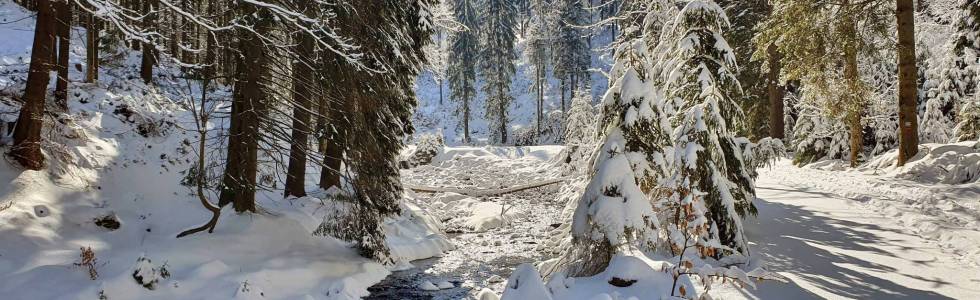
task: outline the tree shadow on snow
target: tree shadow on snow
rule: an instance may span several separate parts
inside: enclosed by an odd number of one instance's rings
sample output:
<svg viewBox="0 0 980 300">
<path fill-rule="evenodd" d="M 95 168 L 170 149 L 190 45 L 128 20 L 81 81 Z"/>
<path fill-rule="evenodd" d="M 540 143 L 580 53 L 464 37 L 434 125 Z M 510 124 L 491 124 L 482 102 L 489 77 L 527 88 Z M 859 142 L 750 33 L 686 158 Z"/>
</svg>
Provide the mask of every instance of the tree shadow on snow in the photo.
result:
<svg viewBox="0 0 980 300">
<path fill-rule="evenodd" d="M 771 272 L 788 272 L 799 283 L 792 281 L 786 284 L 775 282 L 764 282 L 752 294 L 761 299 L 821 299 L 821 297 L 803 288 L 798 284 L 811 285 L 838 296 L 859 299 L 953 299 L 931 291 L 915 289 L 859 271 L 861 269 L 884 273 L 892 273 L 923 281 L 932 282 L 933 288 L 949 284 L 940 278 L 926 278 L 913 274 L 905 274 L 893 266 L 884 265 L 845 254 L 833 252 L 827 249 L 841 249 L 894 257 L 892 253 L 874 246 L 884 244 L 901 246 L 893 240 L 883 240 L 871 232 L 878 231 L 896 231 L 871 224 L 864 224 L 817 215 L 798 206 L 761 200 L 756 202 L 759 219 L 765 219 L 762 225 L 758 219 L 745 220 L 746 231 L 750 241 L 756 241 L 752 251 L 763 255 Z M 808 191 L 793 190 L 794 193 L 808 193 L 828 197 L 824 193 Z M 932 261 L 913 261 L 909 263 L 928 265 Z M 911 250 L 915 247 L 903 247 L 902 251 Z"/>
</svg>

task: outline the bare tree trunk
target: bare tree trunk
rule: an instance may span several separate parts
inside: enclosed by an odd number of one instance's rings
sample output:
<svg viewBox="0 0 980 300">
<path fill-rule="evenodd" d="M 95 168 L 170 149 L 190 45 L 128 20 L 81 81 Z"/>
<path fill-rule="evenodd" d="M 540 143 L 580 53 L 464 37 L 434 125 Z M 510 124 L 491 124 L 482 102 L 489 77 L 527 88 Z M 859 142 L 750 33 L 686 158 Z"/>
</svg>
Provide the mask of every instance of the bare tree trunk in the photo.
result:
<svg viewBox="0 0 980 300">
<path fill-rule="evenodd" d="M 141 48 L 142 52 L 141 69 L 140 73 L 144 83 L 148 84 L 152 83 L 153 67 L 156 62 L 156 47 L 150 43 L 144 43 Z M 156 8 L 155 0 L 149 0 L 142 3 L 144 13 L 149 14 L 144 18 L 143 23 L 144 28 L 152 28 L 156 26 L 156 13 L 153 12 Z"/>
<path fill-rule="evenodd" d="M 858 69 L 857 54 L 857 42 L 853 40 L 846 40 L 844 47 L 844 77 L 851 92 L 846 96 L 842 104 L 844 106 L 846 122 L 849 130 L 850 166 L 857 167 L 858 163 L 858 157 L 863 150 L 863 128 L 861 121 L 864 108 L 862 96 L 858 93 L 862 90 Z M 856 36 L 857 29 L 856 24 L 851 15 L 847 13 L 842 21 L 843 29 L 845 33 L 851 36 Z M 848 1 L 844 0 L 844 6 L 848 5 Z"/>
<path fill-rule="evenodd" d="M 770 105 L 770 137 L 774 138 L 783 139 L 785 136 L 784 111 L 784 105 L 783 100 L 785 89 L 779 85 L 779 75 L 781 67 L 781 55 L 774 44 L 770 44 L 768 48 L 769 69 L 767 78 L 768 82 L 768 93 Z"/>
<path fill-rule="evenodd" d="M 299 33 L 295 35 L 298 41 L 297 54 L 299 60 L 293 63 L 294 76 L 293 83 L 293 99 L 294 103 L 291 136 L 291 142 L 288 169 L 284 190 L 284 197 L 292 196 L 301 197 L 305 196 L 305 183 L 306 165 L 308 153 L 308 135 L 310 131 L 310 122 L 311 98 L 314 90 L 308 87 L 313 85 L 315 80 L 312 67 L 314 52 L 314 42 L 312 37 L 305 33 Z"/>
<path fill-rule="evenodd" d="M 23 104 L 18 117 L 14 134 L 14 143 L 9 155 L 22 166 L 28 169 L 39 170 L 44 167 L 44 158 L 40 148 L 44 109 L 47 88 L 50 78 L 49 71 L 52 67 L 50 59 L 53 52 L 53 41 L 55 33 L 55 24 L 51 2 L 47 0 L 36 0 L 38 9 L 35 33 L 32 48 L 32 55 Z"/>
<path fill-rule="evenodd" d="M 317 143 L 318 151 L 322 154 L 327 151 L 327 132 L 328 126 L 327 121 L 328 109 L 327 111 L 328 103 L 326 95 L 322 93 L 319 99 L 317 109 L 316 123 Z"/>
<path fill-rule="evenodd" d="M 85 13 L 86 19 L 86 59 L 87 65 L 85 78 L 85 82 L 90 83 L 95 82 L 98 78 L 99 56 L 98 52 L 99 42 L 99 22 L 92 13 Z"/>
<path fill-rule="evenodd" d="M 469 126 L 470 112 L 470 101 L 468 91 L 467 89 L 464 89 L 463 102 L 463 123 L 464 139 L 464 143 L 468 144 L 471 142 Z"/>
<path fill-rule="evenodd" d="M 500 133 L 500 140 L 502 145 L 507 143 L 507 107 L 506 102 L 502 100 L 498 102 L 500 111 L 499 119 L 500 127 L 499 126 Z M 501 98 L 505 97 L 505 93 L 502 88 L 498 88 L 498 92 Z"/>
<path fill-rule="evenodd" d="M 324 93 L 324 97 L 336 101 L 326 106 L 327 120 L 330 125 L 326 133 L 326 150 L 324 154 L 319 184 L 320 188 L 327 189 L 333 186 L 341 187 L 341 170 L 348 143 L 348 137 L 353 129 L 349 115 L 354 113 L 355 100 L 360 90 L 349 74 L 346 74 L 345 63 L 343 59 L 334 55 L 326 54 L 332 59 L 326 60 L 321 69 L 325 73 L 325 77 L 334 80 Z"/>
<path fill-rule="evenodd" d="M 912 0 L 897 0 L 896 16 L 897 20 L 898 42 L 897 52 L 898 60 L 899 95 L 899 108 L 898 115 L 900 131 L 899 140 L 898 165 L 903 167 L 907 160 L 918 153 L 918 124 L 916 108 L 917 96 L 917 74 L 915 41 L 914 16 Z"/>
<path fill-rule="evenodd" d="M 234 89 L 237 97 L 233 101 L 232 121 L 238 118 L 237 131 L 230 132 L 228 161 L 225 176 L 225 183 L 219 203 L 231 201 L 237 212 L 256 212 L 255 201 L 258 147 L 259 139 L 260 116 L 265 113 L 266 96 L 262 81 L 267 79 L 267 54 L 263 44 L 256 35 L 266 34 L 270 31 L 269 16 L 257 11 L 255 7 L 250 5 L 242 5 L 242 15 L 254 17 L 254 33 L 245 29 L 239 29 L 239 48 L 243 55 L 237 56 L 238 64 Z M 238 145 L 233 149 L 232 141 L 237 134 Z M 237 163 L 238 167 L 229 172 L 229 168 Z M 238 151 L 234 155 L 230 151 Z M 232 160 L 236 155 L 237 161 Z M 237 127 L 233 125 L 233 130 Z"/>
<path fill-rule="evenodd" d="M 543 111 L 543 86 L 542 75 L 543 71 L 541 66 L 537 66 L 536 71 L 535 77 L 537 89 L 537 109 L 536 116 L 537 120 L 536 125 L 536 131 L 537 135 L 541 135 L 541 126 Z"/>
<path fill-rule="evenodd" d="M 68 98 L 68 82 L 69 60 L 71 25 L 72 12 L 71 5 L 67 0 L 57 2 L 56 14 L 57 16 L 58 53 L 56 90 L 54 94 L 55 98 L 55 102 L 59 109 L 67 112 L 68 106 L 67 102 Z"/>
<path fill-rule="evenodd" d="M 327 189 L 333 186 L 340 187 L 341 170 L 346 142 L 347 129 L 341 128 L 345 126 L 337 123 L 333 123 L 336 130 L 330 130 L 331 132 L 326 140 L 326 150 L 324 154 L 324 158 L 319 185 L 322 189 Z"/>
<path fill-rule="evenodd" d="M 565 92 L 566 88 L 565 83 L 565 79 L 563 78 L 560 83 L 561 106 L 561 111 L 564 113 L 566 109 L 565 98 Z"/>
<path fill-rule="evenodd" d="M 186 230 L 177 235 L 178 238 L 206 230 L 211 234 L 216 227 L 219 219 L 221 210 L 219 206 L 213 205 L 206 197 L 204 190 L 204 186 L 206 182 L 205 176 L 206 172 L 205 168 L 207 133 L 207 126 L 209 115 L 206 108 L 208 85 L 210 78 L 204 76 L 201 89 L 201 102 L 199 110 L 195 116 L 196 125 L 199 138 L 198 145 L 198 162 L 197 160 L 198 172 L 196 175 L 196 188 L 198 199 L 202 204 L 212 215 L 208 222 L 198 227 Z"/>
</svg>

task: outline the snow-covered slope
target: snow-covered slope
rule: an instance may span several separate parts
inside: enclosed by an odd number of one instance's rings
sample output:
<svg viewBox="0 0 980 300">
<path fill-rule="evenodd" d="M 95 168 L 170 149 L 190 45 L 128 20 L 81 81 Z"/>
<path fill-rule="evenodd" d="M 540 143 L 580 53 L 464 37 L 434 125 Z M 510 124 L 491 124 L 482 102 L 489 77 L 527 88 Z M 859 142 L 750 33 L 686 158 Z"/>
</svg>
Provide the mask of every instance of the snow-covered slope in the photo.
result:
<svg viewBox="0 0 980 300">
<path fill-rule="evenodd" d="M 191 115 L 181 103 L 186 97 L 178 69 L 165 65 L 156 71 L 156 87 L 145 86 L 138 78 L 135 66 L 139 56 L 132 54 L 103 69 L 98 84 L 81 83 L 81 73 L 72 68 L 68 113 L 52 112 L 45 120 L 43 147 L 49 166 L 43 171 L 25 171 L 0 159 L 0 299 L 177 299 L 355 299 L 367 295 L 367 288 L 389 275 L 391 267 L 360 257 L 349 243 L 327 236 L 315 236 L 310 233 L 324 220 L 328 220 L 342 207 L 323 191 L 313 192 L 315 196 L 282 200 L 281 190 L 264 191 L 257 195 L 261 213 L 240 215 L 225 208 L 213 234 L 201 233 L 178 239 L 177 233 L 206 221 L 210 216 L 188 186 L 181 184 L 197 157 L 193 146 L 197 140 Z M 34 23 L 30 13 L 6 0 L 0 2 L 0 35 L 4 40 L 0 49 L 0 120 L 14 120 L 20 105 L 11 99 L 23 93 Z M 387 219 L 384 225 L 393 256 L 401 262 L 439 255 L 452 247 L 441 230 L 441 224 L 415 205 L 408 194 L 401 215 Z M 71 64 L 84 67 L 83 30 L 76 28 L 73 32 Z M 206 154 L 209 160 L 219 160 L 224 151 L 216 139 Z M 0 152 L 6 152 L 9 146 L 0 140 Z M 220 122 L 212 124 L 212 132 L 222 129 Z M 219 90 L 213 97 L 227 96 L 227 91 Z"/>
</svg>

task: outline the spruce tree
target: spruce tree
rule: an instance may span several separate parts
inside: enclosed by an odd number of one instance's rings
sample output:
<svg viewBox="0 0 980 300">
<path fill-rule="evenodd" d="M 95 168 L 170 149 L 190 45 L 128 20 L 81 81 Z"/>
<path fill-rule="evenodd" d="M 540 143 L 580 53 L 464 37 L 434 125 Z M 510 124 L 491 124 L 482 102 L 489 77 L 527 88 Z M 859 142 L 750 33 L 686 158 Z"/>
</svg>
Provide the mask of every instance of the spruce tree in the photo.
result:
<svg viewBox="0 0 980 300">
<path fill-rule="evenodd" d="M 536 135 L 540 135 L 542 130 L 542 125 L 544 114 L 543 106 L 545 89 L 547 84 L 546 77 L 549 64 L 549 49 L 552 42 L 551 19 L 551 10 L 549 5 L 542 0 L 536 0 L 531 3 L 531 8 L 533 12 L 530 22 L 529 29 L 526 37 L 527 43 L 525 49 L 525 55 L 528 61 L 534 68 L 534 73 L 531 88 L 535 93 L 536 98 L 536 114 L 535 129 Z"/>
<path fill-rule="evenodd" d="M 954 53 L 962 80 L 961 90 L 964 96 L 959 103 L 958 121 L 955 131 L 955 135 L 958 141 L 973 140 L 980 138 L 980 85 L 980 45 L 980 2 L 973 0 L 961 0 L 959 5 L 960 11 L 960 18 L 956 25 L 957 31 L 954 44 Z"/>
<path fill-rule="evenodd" d="M 736 141 L 734 128 L 743 115 L 736 101 L 742 92 L 737 76 L 736 54 L 724 38 L 724 32 L 730 25 L 724 11 L 712 1 L 691 1 L 680 13 L 670 31 L 665 32 L 661 45 L 663 49 L 658 52 L 661 63 L 659 78 L 663 79 L 664 95 L 675 107 L 670 118 L 672 133 L 674 170 L 671 185 L 675 191 L 668 198 L 683 212 L 666 228 L 671 235 L 680 232 L 693 236 L 696 247 L 710 247 L 720 240 L 724 252 L 748 253 L 748 246 L 741 228 L 741 217 L 757 213 L 754 204 L 754 182 L 743 159 L 741 148 Z M 673 240 L 675 246 L 682 241 Z"/>
<path fill-rule="evenodd" d="M 391 261 L 382 226 L 384 219 L 400 212 L 399 204 L 403 193 L 396 157 L 404 145 L 404 137 L 412 132 L 411 117 L 416 104 L 414 82 L 426 61 L 423 48 L 430 41 L 434 30 L 429 10 L 434 1 L 413 1 L 407 4 L 397 0 L 378 1 L 352 1 L 336 15 L 340 35 L 351 37 L 351 42 L 360 46 L 361 56 L 360 63 L 377 69 L 371 72 L 353 64 L 336 53 L 328 54 L 322 68 L 326 77 L 330 82 L 328 97 L 334 99 L 330 113 L 331 124 L 343 139 L 332 156 L 341 160 L 346 168 L 324 169 L 324 174 L 337 172 L 350 183 L 343 195 L 352 199 L 352 208 L 342 221 L 324 219 L 325 232 L 318 229 L 318 233 L 330 233 L 340 238 L 356 243 L 360 254 L 386 263 Z"/>
<path fill-rule="evenodd" d="M 729 26 L 725 13 L 716 3 L 708 1 L 690 1 L 673 20 L 656 29 L 643 29 L 630 44 L 623 44 L 617 49 L 618 57 L 611 71 L 612 83 L 603 101 L 603 111 L 600 128 L 603 141 L 595 156 L 591 180 L 578 204 L 572 226 L 572 261 L 577 261 L 571 268 L 572 275 L 589 275 L 602 270 L 613 255 L 634 249 L 645 251 L 667 251 L 666 255 L 673 256 L 691 251 L 703 257 L 747 253 L 748 249 L 742 231 L 740 217 L 756 212 L 752 202 L 754 198 L 753 173 L 743 159 L 742 148 L 730 127 L 742 116 L 735 101 L 742 91 L 736 77 L 735 54 L 723 37 L 723 30 Z M 658 11 L 646 14 L 648 21 L 657 18 Z M 653 39 L 658 42 L 652 47 L 648 47 Z"/>
<path fill-rule="evenodd" d="M 49 72 L 53 69 L 54 40 L 56 36 L 54 2 L 47 0 L 38 0 L 36 4 L 37 10 L 37 17 L 32 47 L 31 57 L 24 97 L 24 102 L 17 119 L 17 125 L 13 134 L 14 141 L 9 154 L 22 167 L 33 170 L 41 170 L 44 166 L 44 158 L 41 148 L 41 134 L 45 110 L 45 102 L 50 76 Z"/>
<path fill-rule="evenodd" d="M 562 93 L 567 89 L 569 93 L 569 98 L 573 97 L 579 86 L 585 86 L 588 80 L 588 71 L 591 61 L 591 52 L 588 46 L 587 34 L 583 28 L 588 24 L 588 13 L 584 8 L 581 0 L 557 0 L 555 12 L 556 16 L 554 45 L 553 49 L 554 63 L 554 75 L 562 81 Z M 562 106 L 564 111 L 564 94 L 562 94 Z"/>
<path fill-rule="evenodd" d="M 516 8 L 510 0 L 486 0 L 481 8 L 481 33 L 482 47 L 480 65 L 481 74 L 484 79 L 482 90 L 486 97 L 486 118 L 490 126 L 491 140 L 495 140 L 503 144 L 507 143 L 508 133 L 508 110 L 513 97 L 510 92 L 511 86 L 511 80 L 515 73 L 514 60 L 516 56 L 514 47 L 515 43 L 515 27 Z"/>
<path fill-rule="evenodd" d="M 456 113 L 460 120 L 460 128 L 463 132 L 463 143 L 471 143 L 470 131 L 469 127 L 473 101 L 476 96 L 476 71 L 479 52 L 478 17 L 471 0 L 454 0 L 452 8 L 457 22 L 463 26 L 462 30 L 454 33 L 450 38 L 450 45 L 448 73 L 448 77 L 451 94 L 451 98 L 458 103 Z"/>
<path fill-rule="evenodd" d="M 820 107 L 825 115 L 834 117 L 848 127 L 848 145 L 850 165 L 855 168 L 863 151 L 865 112 L 870 98 L 868 84 L 862 77 L 858 65 L 861 58 L 877 51 L 881 44 L 875 38 L 889 36 L 887 13 L 883 12 L 880 1 L 859 1 L 845 0 L 839 3 L 786 0 L 775 0 L 770 2 L 773 10 L 768 19 L 760 25 L 761 29 L 756 37 L 757 48 L 754 56 L 757 60 L 765 58 L 769 50 L 769 45 L 775 45 L 782 56 L 781 81 L 799 80 L 814 97 L 802 97 L 814 101 L 808 104 Z M 796 154 L 812 153 L 811 149 L 801 149 L 798 144 Z"/>
</svg>

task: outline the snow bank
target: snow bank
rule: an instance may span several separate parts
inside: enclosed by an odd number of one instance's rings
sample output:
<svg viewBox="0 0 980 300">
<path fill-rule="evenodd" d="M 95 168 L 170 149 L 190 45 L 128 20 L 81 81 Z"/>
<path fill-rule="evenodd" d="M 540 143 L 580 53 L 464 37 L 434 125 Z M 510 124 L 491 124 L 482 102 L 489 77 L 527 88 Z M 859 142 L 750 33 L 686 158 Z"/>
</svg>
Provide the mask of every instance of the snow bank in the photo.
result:
<svg viewBox="0 0 980 300">
<path fill-rule="evenodd" d="M 863 171 L 880 171 L 884 175 L 924 183 L 963 184 L 980 182 L 980 142 L 973 141 L 950 144 L 924 144 L 919 146 L 919 152 L 902 167 L 897 167 L 897 161 L 898 155 L 897 150 L 893 150 L 877 157 L 865 164 L 859 169 Z"/>
<path fill-rule="evenodd" d="M 552 298 L 541 277 L 535 268 L 529 264 L 522 264 L 517 267 L 510 277 L 506 285 L 506 289 L 503 294 L 500 300 L 515 300 L 530 299 L 551 300 Z"/>
<path fill-rule="evenodd" d="M 560 300 L 625 299 L 659 299 L 669 296 L 674 288 L 674 282 L 672 277 L 669 273 L 662 271 L 665 262 L 656 261 L 646 257 L 618 255 L 612 258 L 608 267 L 602 272 L 590 277 L 573 278 L 565 277 L 561 274 L 554 276 L 547 285 L 551 292 L 554 299 Z M 695 290 L 688 276 L 680 276 L 676 289 L 680 290 L 683 286 L 687 297 L 697 298 Z"/>
<path fill-rule="evenodd" d="M 433 164 L 445 163 L 453 161 L 463 163 L 476 160 L 495 159 L 529 159 L 542 161 L 546 161 L 550 160 L 558 154 L 563 148 L 563 146 L 533 146 L 511 147 L 492 146 L 476 147 L 462 147 L 446 147 L 443 152 L 436 156 L 432 161 Z"/>
<path fill-rule="evenodd" d="M 447 251 L 455 249 L 443 232 L 443 225 L 425 211 L 417 206 L 406 201 L 401 204 L 402 214 L 394 218 L 386 220 L 383 227 L 387 235 L 387 240 L 392 256 L 397 260 L 405 262 L 432 257 L 440 256 Z"/>
</svg>

